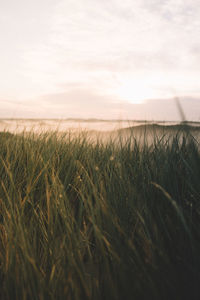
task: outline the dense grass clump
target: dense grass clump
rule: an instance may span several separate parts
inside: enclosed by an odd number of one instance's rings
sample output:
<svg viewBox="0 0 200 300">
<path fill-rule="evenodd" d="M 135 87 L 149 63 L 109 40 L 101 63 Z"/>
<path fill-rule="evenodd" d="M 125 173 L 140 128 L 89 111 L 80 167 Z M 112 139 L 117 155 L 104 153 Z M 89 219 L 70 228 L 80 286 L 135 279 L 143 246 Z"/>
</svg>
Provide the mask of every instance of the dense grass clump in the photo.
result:
<svg viewBox="0 0 200 300">
<path fill-rule="evenodd" d="M 3 131 L 0 136 L 0 299 L 96 299 L 160 299 L 199 299 L 200 293 L 200 158 L 198 142 L 189 137 L 179 134 L 167 139 L 155 137 L 154 144 L 139 144 L 132 135 L 127 141 L 102 143 L 98 141 L 92 144 L 84 134 L 74 137 L 69 133 L 62 136 L 55 133 L 47 134 L 12 135 Z"/>
</svg>

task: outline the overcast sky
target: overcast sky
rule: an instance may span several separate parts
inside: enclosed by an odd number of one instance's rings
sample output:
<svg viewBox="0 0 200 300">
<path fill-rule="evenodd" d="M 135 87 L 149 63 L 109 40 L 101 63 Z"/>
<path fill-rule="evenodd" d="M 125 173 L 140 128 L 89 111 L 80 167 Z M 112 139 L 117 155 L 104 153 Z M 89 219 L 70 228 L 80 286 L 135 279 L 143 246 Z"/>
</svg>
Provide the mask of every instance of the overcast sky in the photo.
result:
<svg viewBox="0 0 200 300">
<path fill-rule="evenodd" d="M 180 118 L 173 97 L 179 96 L 187 118 L 193 120 L 200 121 L 200 0 L 87 0 L 1 0 L 0 5 L 0 102 L 1 108 L 0 117 L 12 117 L 65 118 L 72 117 L 117 118 L 175 120 Z"/>
</svg>

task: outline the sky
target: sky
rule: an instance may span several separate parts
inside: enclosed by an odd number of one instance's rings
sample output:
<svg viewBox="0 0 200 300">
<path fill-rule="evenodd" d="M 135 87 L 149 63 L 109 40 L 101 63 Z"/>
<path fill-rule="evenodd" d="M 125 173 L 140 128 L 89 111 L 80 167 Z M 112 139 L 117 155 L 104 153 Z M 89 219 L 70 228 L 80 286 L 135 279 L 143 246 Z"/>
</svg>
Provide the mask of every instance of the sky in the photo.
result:
<svg viewBox="0 0 200 300">
<path fill-rule="evenodd" d="M 163 120 L 180 120 L 180 116 L 173 98 L 178 97 L 188 120 L 200 121 L 200 0 L 105 0 L 0 0 L 0 118 L 81 118 Z"/>
</svg>

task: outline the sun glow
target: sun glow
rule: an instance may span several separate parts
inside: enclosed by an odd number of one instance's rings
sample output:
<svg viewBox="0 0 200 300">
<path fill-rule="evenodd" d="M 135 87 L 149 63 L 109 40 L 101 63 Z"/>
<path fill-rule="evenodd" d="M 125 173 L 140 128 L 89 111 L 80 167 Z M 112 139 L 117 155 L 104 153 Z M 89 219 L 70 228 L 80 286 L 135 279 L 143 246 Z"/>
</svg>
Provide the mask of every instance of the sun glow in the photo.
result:
<svg viewBox="0 0 200 300">
<path fill-rule="evenodd" d="M 123 81 L 116 91 L 117 95 L 123 100 L 128 101 L 132 103 L 141 103 L 148 99 L 150 99 L 154 98 L 159 95 L 156 95 L 155 89 L 154 89 L 148 85 L 148 83 L 143 80 L 139 81 L 140 80 L 136 81 L 126 80 L 127 81 Z"/>
</svg>

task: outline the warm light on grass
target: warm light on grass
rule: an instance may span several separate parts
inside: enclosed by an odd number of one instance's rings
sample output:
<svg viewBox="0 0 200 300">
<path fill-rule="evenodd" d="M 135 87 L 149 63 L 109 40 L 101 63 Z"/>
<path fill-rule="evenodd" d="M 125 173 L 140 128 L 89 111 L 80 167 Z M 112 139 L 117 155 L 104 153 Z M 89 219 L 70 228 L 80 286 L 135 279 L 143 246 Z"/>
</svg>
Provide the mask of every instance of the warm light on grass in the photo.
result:
<svg viewBox="0 0 200 300">
<path fill-rule="evenodd" d="M 45 133 L 38 135 L 31 133 L 17 136 L 4 132 L 0 132 L 0 261 L 0 299 L 92 299 L 96 300 L 107 299 L 194 299 L 199 291 L 200 267 L 199 253 L 200 249 L 200 212 L 199 208 L 200 194 L 200 156 L 198 142 L 192 139 L 188 132 L 175 135 L 168 138 L 156 137 L 151 146 L 145 143 L 145 138 L 141 139 L 144 145 L 139 145 L 133 134 L 124 142 L 110 142 L 102 144 L 100 140 L 93 144 L 89 142 L 86 135 L 73 136 L 69 134 Z"/>
</svg>

